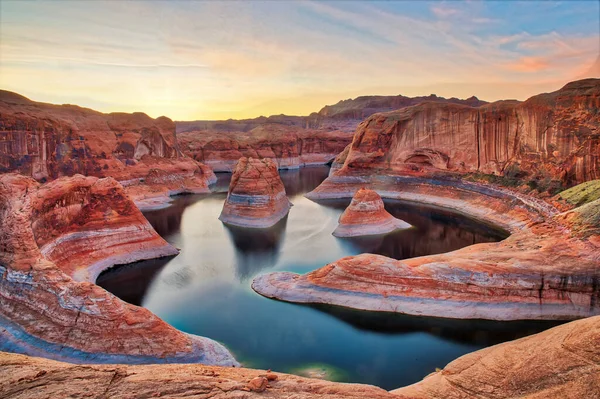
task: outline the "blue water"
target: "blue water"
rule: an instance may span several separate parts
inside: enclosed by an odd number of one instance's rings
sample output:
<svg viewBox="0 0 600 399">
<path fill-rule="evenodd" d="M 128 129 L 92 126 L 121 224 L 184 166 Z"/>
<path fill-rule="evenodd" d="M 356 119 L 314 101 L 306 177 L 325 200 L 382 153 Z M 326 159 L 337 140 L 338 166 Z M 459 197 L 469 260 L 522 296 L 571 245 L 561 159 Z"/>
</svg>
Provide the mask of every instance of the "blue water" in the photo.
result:
<svg viewBox="0 0 600 399">
<path fill-rule="evenodd" d="M 97 283 L 127 301 L 147 308 L 175 327 L 183 331 L 212 338 L 226 345 L 245 366 L 284 372 L 299 372 L 309 366 L 334 370 L 333 379 L 372 384 L 389 389 L 411 384 L 463 354 L 491 345 L 537 332 L 558 324 L 549 322 L 501 322 L 453 320 L 351 311 L 341 308 L 296 305 L 267 299 L 253 292 L 249 285 L 255 275 L 275 271 L 309 272 L 345 256 L 367 252 L 381 254 L 399 259 L 449 251 L 476 243 L 501 240 L 505 235 L 463 217 L 395 201 L 386 202 L 386 210 L 412 224 L 414 228 L 387 235 L 364 239 L 342 239 L 331 236 L 339 216 L 349 201 L 337 201 L 318 204 L 303 197 L 327 176 L 327 166 L 281 172 L 288 195 L 294 205 L 287 218 L 269 230 L 242 229 L 224 226 L 218 219 L 225 198 L 230 175 L 221 173 L 212 195 L 179 196 L 170 208 L 144 213 L 163 238 L 182 250 L 177 257 L 136 263 L 116 268 L 101 275 Z"/>
</svg>

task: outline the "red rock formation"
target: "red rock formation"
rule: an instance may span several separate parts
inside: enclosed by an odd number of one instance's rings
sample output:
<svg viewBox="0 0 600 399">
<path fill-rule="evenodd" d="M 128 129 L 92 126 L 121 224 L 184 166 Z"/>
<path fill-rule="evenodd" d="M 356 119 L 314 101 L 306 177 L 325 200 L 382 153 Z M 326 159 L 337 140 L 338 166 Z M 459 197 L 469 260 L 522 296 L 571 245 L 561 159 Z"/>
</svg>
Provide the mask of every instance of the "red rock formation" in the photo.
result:
<svg viewBox="0 0 600 399">
<path fill-rule="evenodd" d="M 291 169 L 303 166 L 325 164 L 329 162 L 351 142 L 353 133 L 349 131 L 309 130 L 297 127 L 271 123 L 258 126 L 247 132 L 193 131 L 178 134 L 178 139 L 184 152 L 191 157 L 210 166 L 216 171 L 226 171 L 231 172 L 240 157 L 267 158 L 274 159 L 280 169 Z"/>
<path fill-rule="evenodd" d="M 340 237 L 344 237 L 385 234 L 398 229 L 405 229 L 411 227 L 408 223 L 394 217 L 385 210 L 383 201 L 376 191 L 361 188 L 355 194 L 350 204 L 341 215 L 339 219 L 339 225 L 333 233 L 334 236 Z"/>
<path fill-rule="evenodd" d="M 365 173 L 408 174 L 431 175 L 442 171 L 495 173 L 517 178 L 524 182 L 530 180 L 536 184 L 546 180 L 555 180 L 564 184 L 579 183 L 600 177 L 600 139 L 597 133 L 600 126 L 600 79 L 587 79 L 568 84 L 556 92 L 535 96 L 522 103 L 514 101 L 502 101 L 475 108 L 465 105 L 442 103 L 424 103 L 392 112 L 374 115 L 360 124 L 344 162 L 342 174 L 355 173 L 361 170 Z"/>
<path fill-rule="evenodd" d="M 5 396 L 25 399 L 43 397 L 80 397 L 93 392 L 100 392 L 111 398 L 148 397 L 217 398 L 234 397 L 265 398 L 332 399 L 350 398 L 391 399 L 396 398 L 413 399 L 471 398 L 494 399 L 517 397 L 526 399 L 559 398 L 570 399 L 595 398 L 600 390 L 598 375 L 600 328 L 600 316 L 565 324 L 535 335 L 487 348 L 462 356 L 449 364 L 442 370 L 431 374 L 416 384 L 389 392 L 367 385 L 338 383 L 278 373 L 275 379 L 269 379 L 269 373 L 257 370 L 196 365 L 76 365 L 0 352 L 0 390 Z M 264 392 L 247 392 L 247 384 L 254 379 L 266 377 L 270 381 Z"/>
<path fill-rule="evenodd" d="M 153 119 L 142 113 L 116 113 L 106 114 L 72 105 L 57 105 L 35 102 L 12 92 L 0 91 L 0 173 L 17 172 L 31 176 L 40 181 L 52 180 L 61 176 L 71 176 L 78 173 L 98 177 L 112 177 L 124 183 L 128 192 L 136 201 L 151 198 L 156 202 L 168 202 L 168 193 L 185 192 L 208 192 L 207 185 L 215 178 L 211 170 L 182 154 L 177 143 L 174 123 L 166 117 Z M 153 184 L 151 170 L 170 176 L 168 184 L 163 181 Z"/>
<path fill-rule="evenodd" d="M 482 398 L 557 398 L 572 399 L 597 397 L 600 390 L 599 366 L 600 360 L 600 316 L 568 323 L 531 336 L 480 350 L 463 356 L 447 365 L 443 370 L 433 373 L 420 382 L 391 392 L 405 399 L 469 398 L 473 397 Z"/>
<path fill-rule="evenodd" d="M 356 179 L 334 175 L 326 186 L 312 193 L 311 198 L 326 198 L 345 196 L 366 184 L 385 197 L 408 200 L 454 210 L 502 227 L 513 234 L 502 242 L 473 245 L 450 253 L 420 257 L 400 261 L 368 254 L 345 258 L 302 276 L 291 273 L 272 273 L 256 278 L 251 287 L 264 296 L 295 302 L 332 304 L 367 310 L 396 312 L 419 315 L 460 318 L 476 318 L 506 320 L 521 319 L 558 319 L 584 317 L 600 313 L 600 306 L 597 277 L 600 270 L 600 199 L 562 214 L 541 200 L 485 185 L 470 183 L 430 181 L 414 178 L 373 177 L 371 185 L 365 178 Z"/>
<path fill-rule="evenodd" d="M 240 158 L 233 173 L 226 201 L 219 219 L 226 223 L 239 226 L 261 228 L 270 227 L 286 216 L 291 206 L 285 192 L 285 188 L 279 175 L 277 165 L 272 159 Z"/>
<path fill-rule="evenodd" d="M 250 369 L 208 366 L 195 364 L 143 365 L 76 365 L 0 352 L 0 395 L 22 399 L 37 399 L 41 397 L 84 397 L 91 394 L 96 397 L 103 393 L 107 398 L 176 398 L 205 399 L 254 398 L 335 399 L 398 399 L 395 395 L 375 386 L 331 382 L 285 374 L 277 373 L 277 380 L 270 380 L 264 391 L 254 391 L 249 385 L 252 380 L 261 380 L 274 374 L 263 371 Z"/>
<path fill-rule="evenodd" d="M 182 333 L 164 322 L 147 310 L 126 303 L 92 283 L 101 271 L 114 265 L 174 254 L 179 252 L 159 236 L 114 179 L 81 176 L 63 177 L 42 185 L 31 178 L 15 174 L 2 174 L 0 178 L 0 312 L 0 349 L 75 362 L 203 362 L 228 365 L 236 363 L 224 347 L 210 340 Z"/>
</svg>

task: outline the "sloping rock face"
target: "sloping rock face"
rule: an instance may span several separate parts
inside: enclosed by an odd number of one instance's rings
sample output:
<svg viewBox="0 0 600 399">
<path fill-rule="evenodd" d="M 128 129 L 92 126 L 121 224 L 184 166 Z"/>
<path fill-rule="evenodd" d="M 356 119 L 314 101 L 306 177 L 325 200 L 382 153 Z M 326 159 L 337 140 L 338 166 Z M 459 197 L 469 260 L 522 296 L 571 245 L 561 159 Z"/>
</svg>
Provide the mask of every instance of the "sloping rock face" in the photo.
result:
<svg viewBox="0 0 600 399">
<path fill-rule="evenodd" d="M 258 126 L 248 132 L 192 131 L 178 134 L 178 139 L 184 152 L 196 160 L 210 166 L 217 172 L 221 171 L 232 172 L 239 158 L 244 157 L 250 157 L 259 159 L 266 158 L 274 159 L 279 169 L 292 169 L 304 166 L 328 164 L 352 141 L 353 132 L 336 130 L 314 130 L 279 124 L 270 123 Z"/>
<path fill-rule="evenodd" d="M 159 236 L 128 197 L 120 184 L 113 179 L 80 176 L 63 177 L 42 185 L 31 178 L 15 174 L 2 174 L 0 178 L 0 301 L 0 349 L 73 362 L 151 363 L 156 362 L 205 362 L 211 364 L 232 365 L 237 363 L 223 346 L 208 339 L 185 334 L 173 328 L 145 309 L 128 304 L 92 283 L 101 271 L 114 265 L 179 253 Z"/>
<path fill-rule="evenodd" d="M 175 192 L 208 192 L 207 186 L 214 178 L 212 171 L 182 154 L 177 143 L 174 123 L 166 117 L 153 119 L 142 113 L 116 113 L 106 114 L 72 105 L 57 105 L 35 102 L 12 92 L 0 91 L 0 173 L 16 172 L 31 176 L 41 182 L 64 176 L 79 174 L 100 177 L 112 177 L 124 183 L 126 190 L 136 200 L 161 197 L 164 204 L 168 195 Z M 151 182 L 156 170 L 171 177 L 168 182 Z"/>
<path fill-rule="evenodd" d="M 339 219 L 339 225 L 333 233 L 334 236 L 341 237 L 346 237 L 370 235 L 384 234 L 399 229 L 411 228 L 411 225 L 401 220 L 394 217 L 385 210 L 383 201 L 376 191 L 361 188 L 355 194 L 350 204 L 341 215 Z"/>
<path fill-rule="evenodd" d="M 480 172 L 501 175 L 538 185 L 554 181 L 564 185 L 572 185 L 600 177 L 600 79 L 587 79 L 568 84 L 556 92 L 535 96 L 522 103 L 515 101 L 502 101 L 475 108 L 466 105 L 428 102 L 387 113 L 373 115 L 359 125 L 351 145 L 345 157 L 335 161 L 344 165 L 338 173 L 352 173 L 362 171 L 368 173 L 431 175 L 446 171 L 465 173 Z"/>
<path fill-rule="evenodd" d="M 260 376 L 274 375 L 258 370 L 191 365 L 76 365 L 0 352 L 0 392 L 9 398 L 78 397 L 91 393 L 102 393 L 111 398 L 151 397 L 214 398 L 286 398 L 311 399 L 362 398 L 385 399 L 402 398 L 421 399 L 472 398 L 497 399 L 515 397 L 531 399 L 562 398 L 569 399 L 594 398 L 600 390 L 599 370 L 600 354 L 597 343 L 600 339 L 600 316 L 565 324 L 528 337 L 494 346 L 465 355 L 448 364 L 443 370 L 433 373 L 417 384 L 389 392 L 368 385 L 336 383 L 277 373 L 277 377 L 264 392 L 248 391 L 248 382 Z"/>
<path fill-rule="evenodd" d="M 429 375 L 421 382 L 391 392 L 403 398 L 420 399 L 464 398 L 474 397 L 499 399 L 513 397 L 538 399 L 547 398 L 588 398 L 597 397 L 600 387 L 600 317 L 594 317 L 570 323 L 528 337 L 487 348 L 461 357 L 447 365 L 443 370 Z"/>
<path fill-rule="evenodd" d="M 286 195 L 285 188 L 279 175 L 277 165 L 272 159 L 240 158 L 234 171 L 225 203 L 219 219 L 226 223 L 243 227 L 265 228 L 272 226 L 288 214 L 291 204 Z"/>
<path fill-rule="evenodd" d="M 600 314 L 598 279 L 600 275 L 600 199 L 562 214 L 543 201 L 503 189 L 475 183 L 433 181 L 424 179 L 374 176 L 372 180 L 335 176 L 329 178 L 338 184 L 330 190 L 313 192 L 310 198 L 330 198 L 346 196 L 365 186 L 375 189 L 384 197 L 407 200 L 453 210 L 503 228 L 513 234 L 502 242 L 473 245 L 453 252 L 398 261 L 380 256 L 366 254 L 342 259 L 303 276 L 291 273 L 272 273 L 257 277 L 252 284 L 254 290 L 265 296 L 291 302 L 332 304 L 366 310 L 396 312 L 417 315 L 457 318 L 474 318 L 504 320 L 527 319 L 568 319 Z"/>
<path fill-rule="evenodd" d="M 48 397 L 84 397 L 90 393 L 94 397 L 119 398 L 152 398 L 236 399 L 249 398 L 340 399 L 393 399 L 398 397 L 382 389 L 367 385 L 338 383 L 252 369 L 215 367 L 193 364 L 161 365 L 76 365 L 0 352 L 0 395 L 16 399 Z M 274 381 L 269 381 L 266 390 L 258 392 L 253 390 L 254 386 L 249 382 L 262 376 L 277 377 Z"/>
</svg>

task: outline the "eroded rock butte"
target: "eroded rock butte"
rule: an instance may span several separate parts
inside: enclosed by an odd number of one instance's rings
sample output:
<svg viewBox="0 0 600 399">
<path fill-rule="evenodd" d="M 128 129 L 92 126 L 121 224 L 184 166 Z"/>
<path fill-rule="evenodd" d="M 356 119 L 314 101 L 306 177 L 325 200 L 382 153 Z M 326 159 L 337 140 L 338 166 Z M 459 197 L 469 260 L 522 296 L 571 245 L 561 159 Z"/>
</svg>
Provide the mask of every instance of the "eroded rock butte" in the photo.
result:
<svg viewBox="0 0 600 399">
<path fill-rule="evenodd" d="M 361 188 L 355 194 L 350 204 L 341 215 L 339 219 L 339 224 L 333 233 L 334 236 L 341 237 L 346 237 L 383 234 L 399 229 L 411 228 L 411 225 L 401 220 L 394 217 L 385 210 L 383 201 L 376 191 Z"/>
<path fill-rule="evenodd" d="M 219 219 L 225 223 L 243 227 L 263 228 L 270 227 L 286 216 L 290 209 L 291 204 L 286 195 L 285 188 L 279 175 L 276 163 L 270 159 L 257 159 L 244 157 L 239 159 L 232 177 L 226 201 Z"/>
</svg>

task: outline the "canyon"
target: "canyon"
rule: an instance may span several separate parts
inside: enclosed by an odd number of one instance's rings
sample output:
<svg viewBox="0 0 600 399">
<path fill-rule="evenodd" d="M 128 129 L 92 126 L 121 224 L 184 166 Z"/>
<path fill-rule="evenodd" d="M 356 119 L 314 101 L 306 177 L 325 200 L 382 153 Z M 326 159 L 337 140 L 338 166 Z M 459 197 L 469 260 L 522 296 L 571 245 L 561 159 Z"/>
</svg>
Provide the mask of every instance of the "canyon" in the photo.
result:
<svg viewBox="0 0 600 399">
<path fill-rule="evenodd" d="M 0 175 L 0 306 L 0 349 L 73 362 L 149 363 L 198 362 L 231 366 L 238 364 L 223 346 L 211 340 L 178 331 L 145 309 L 125 303 L 94 284 L 97 274 L 115 265 L 151 258 L 177 255 L 178 251 L 157 234 L 117 181 L 113 179 L 78 175 L 60 178 L 42 185 L 29 177 L 10 173 Z"/>
<path fill-rule="evenodd" d="M 410 228 L 411 225 L 401 220 L 394 217 L 385 210 L 383 202 L 381 198 L 375 191 L 361 188 L 354 195 L 350 204 L 340 217 L 338 226 L 332 234 L 337 237 L 344 237 L 385 234 L 398 229 L 403 229 Z"/>
<path fill-rule="evenodd" d="M 244 158 L 239 159 L 232 176 L 226 201 L 219 219 L 225 223 L 243 227 L 265 228 L 272 226 L 288 214 L 291 204 L 286 195 L 285 188 L 278 172 L 277 164 L 271 159 Z"/>
<path fill-rule="evenodd" d="M 500 320 L 570 318 L 586 317 L 599 313 L 597 283 L 600 264 L 599 200 L 594 200 L 576 207 L 537 195 L 526 195 L 515 189 L 497 184 L 471 182 L 460 177 L 476 172 L 504 175 L 511 164 L 529 172 L 511 177 L 519 179 L 522 185 L 536 173 L 545 173 L 543 177 L 565 184 L 588 181 L 598 176 L 600 151 L 598 131 L 600 120 L 597 114 L 600 98 L 600 78 L 569 83 L 557 92 L 532 97 L 523 103 L 505 102 L 487 104 L 477 109 L 451 104 L 424 103 L 388 113 L 374 114 L 358 126 L 353 142 L 336 160 L 330 176 L 307 197 L 316 201 L 350 197 L 364 187 L 374 190 L 383 197 L 428 204 L 462 213 L 511 232 L 511 237 L 499 243 L 479 244 L 449 253 L 399 261 L 367 254 L 343 259 L 304 275 L 282 272 L 256 277 L 252 285 L 255 291 L 270 298 L 294 302 L 336 305 L 366 310 L 459 318 L 483 318 Z M 512 147 L 497 147 L 501 142 L 514 143 Z"/>
<path fill-rule="evenodd" d="M 211 167 L 217 172 L 223 171 L 231 172 L 239 157 L 268 158 L 275 159 L 280 169 L 290 169 L 311 165 L 328 164 L 351 143 L 357 125 L 365 118 L 375 113 L 399 109 L 425 101 L 473 106 L 479 106 L 487 103 L 473 97 L 465 100 L 453 98 L 447 99 L 433 95 L 415 98 L 400 96 L 366 96 L 341 101 L 337 104 L 326 106 L 318 112 L 314 112 L 308 116 L 296 116 L 278 115 L 241 120 L 176 122 L 177 128 L 177 136 L 183 152 L 190 157 Z"/>
<path fill-rule="evenodd" d="M 143 208 L 161 207 L 168 203 L 170 195 L 181 193 L 196 193 L 209 192 L 208 185 L 216 180 L 211 169 L 186 156 L 180 151 L 175 132 L 175 123 L 164 116 L 154 119 L 142 113 L 116 113 L 106 114 L 73 105 L 58 105 L 35 102 L 15 93 L 0 90 L 0 173 L 15 172 L 30 176 L 41 182 L 77 174 L 99 177 L 112 177 L 123 184 L 126 192 Z"/>
<path fill-rule="evenodd" d="M 600 332 L 600 201 L 593 190 L 600 176 L 600 79 L 585 79 L 523 101 L 502 101 L 489 104 L 474 98 L 462 100 L 434 97 L 372 96 L 346 100 L 306 117 L 277 116 L 253 120 L 176 122 L 164 117 L 153 119 L 142 113 L 101 113 L 77 106 L 37 103 L 12 92 L 0 91 L 0 350 L 55 359 L 51 361 L 0 352 L 0 390 L 14 397 L 35 397 L 41 393 L 82 395 L 92 389 L 114 398 L 141 395 L 215 397 L 424 397 L 589 397 L 599 390 L 597 337 Z M 259 370 L 242 369 L 226 348 L 213 340 L 180 332 L 144 308 L 128 304 L 94 284 L 99 273 L 115 265 L 178 254 L 178 250 L 158 235 L 139 210 L 168 206 L 171 194 L 208 192 L 216 178 L 212 170 L 234 171 L 221 221 L 243 227 L 268 227 L 285 218 L 291 206 L 277 170 L 333 162 L 329 177 L 306 197 L 316 202 L 357 196 L 341 224 L 354 224 L 362 204 L 373 205 L 378 227 L 391 222 L 380 198 L 420 203 L 457 212 L 511 233 L 501 242 L 476 244 L 451 252 L 401 260 L 370 254 L 345 257 L 304 275 L 286 272 L 266 273 L 252 280 L 252 288 L 261 295 L 288 302 L 332 305 L 372 311 L 451 318 L 504 320 L 584 318 L 535 335 L 465 355 L 416 384 L 390 392 L 371 386 L 334 383 L 281 374 L 267 386 L 249 384 L 267 374 Z M 206 365 L 130 365 L 140 363 L 202 363 Z"/>
</svg>

